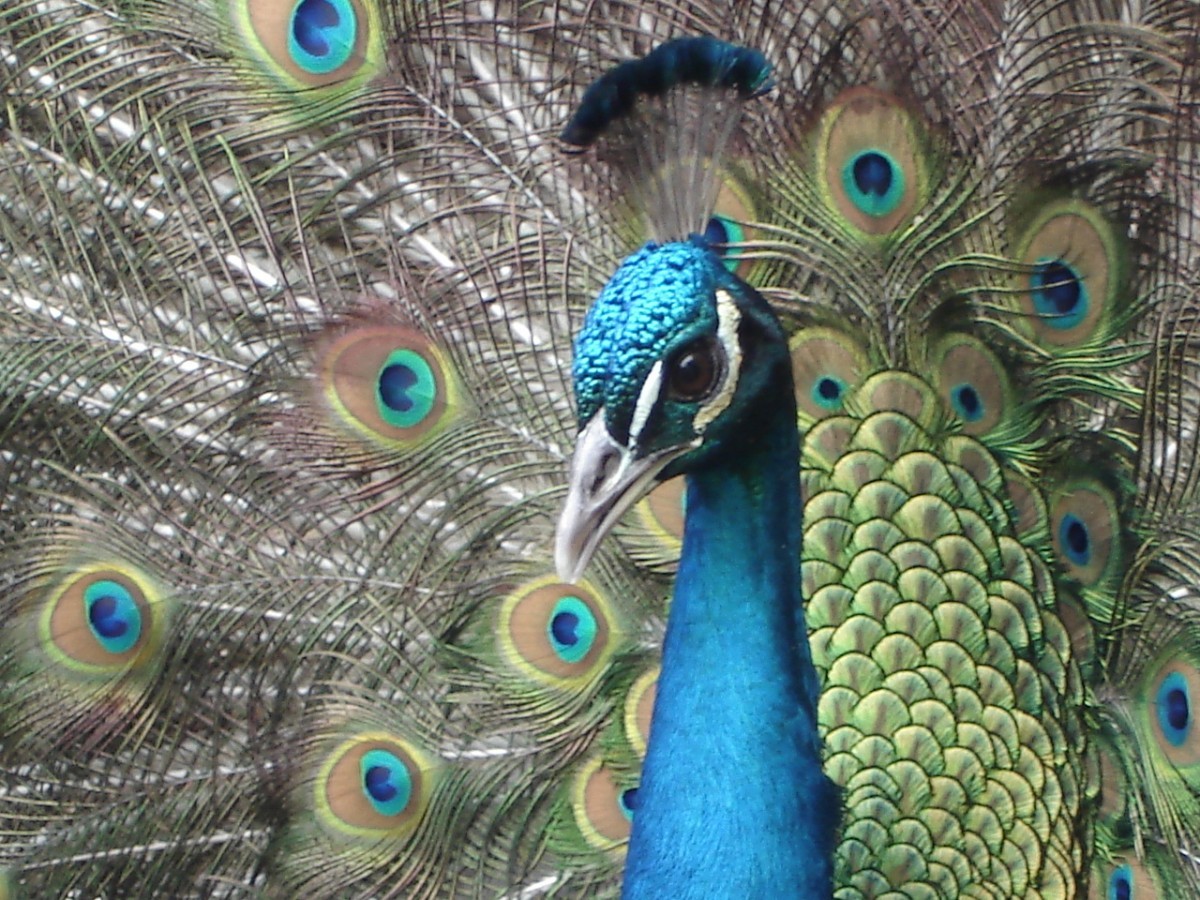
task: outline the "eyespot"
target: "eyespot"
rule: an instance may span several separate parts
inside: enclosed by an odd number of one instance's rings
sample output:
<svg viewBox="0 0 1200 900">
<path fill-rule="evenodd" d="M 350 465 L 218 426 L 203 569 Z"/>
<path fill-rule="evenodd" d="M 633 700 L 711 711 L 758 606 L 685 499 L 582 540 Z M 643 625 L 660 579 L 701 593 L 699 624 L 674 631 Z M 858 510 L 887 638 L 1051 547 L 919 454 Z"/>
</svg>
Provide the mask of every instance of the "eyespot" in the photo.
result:
<svg viewBox="0 0 1200 900">
<path fill-rule="evenodd" d="M 533 675 L 540 681 L 560 686 L 589 680 L 600 672 L 612 654 L 611 609 L 591 587 L 585 584 L 568 585 L 549 579 L 541 579 L 522 586 L 507 597 L 500 609 L 501 645 L 510 663 L 521 671 Z"/>
<path fill-rule="evenodd" d="M 722 183 L 717 199 L 715 210 L 705 229 L 704 237 L 710 245 L 716 245 L 723 258 L 726 268 L 744 279 L 753 267 L 755 260 L 744 256 L 740 250 L 725 245 L 747 243 L 758 238 L 758 229 L 749 224 L 756 219 L 755 209 L 748 192 L 734 176 L 729 175 Z"/>
<path fill-rule="evenodd" d="M 627 821 L 632 822 L 638 806 L 638 788 L 630 788 L 621 792 L 619 798 L 619 803 L 621 810 Z"/>
<path fill-rule="evenodd" d="M 948 408 L 963 423 L 963 431 L 972 435 L 982 435 L 994 430 L 1012 410 L 1016 402 L 1006 370 L 997 357 L 978 340 L 966 335 L 952 335 L 939 342 L 933 361 L 939 392 Z"/>
<path fill-rule="evenodd" d="M 1035 310 L 1048 327 L 1058 330 L 1073 328 L 1083 320 L 1089 308 L 1089 300 L 1082 276 L 1071 264 L 1061 258 L 1051 259 L 1044 258 L 1035 261 L 1030 278 L 1030 286 Z"/>
<path fill-rule="evenodd" d="M 83 593 L 88 626 L 94 637 L 109 654 L 118 655 L 126 652 L 138 643 L 142 632 L 142 610 L 132 592 L 119 582 L 112 580 L 97 580 L 89 584 Z"/>
<path fill-rule="evenodd" d="M 1156 698 L 1159 728 L 1166 741 L 1173 746 L 1182 746 L 1190 735 L 1194 722 L 1189 682 L 1180 672 L 1172 671 L 1162 679 Z"/>
<path fill-rule="evenodd" d="M 377 813 L 384 816 L 393 817 L 403 812 L 410 802 L 413 788 L 412 774 L 402 759 L 390 750 L 376 748 L 368 751 L 362 755 L 359 767 L 364 795 Z"/>
<path fill-rule="evenodd" d="M 893 212 L 902 200 L 905 192 L 905 178 L 903 170 L 889 155 L 879 149 L 868 149 L 851 155 L 843 167 L 842 176 L 842 186 L 845 193 L 859 210 L 875 218 L 885 216 Z"/>
<path fill-rule="evenodd" d="M 320 376 L 325 398 L 342 423 L 364 436 L 395 449 L 412 449 L 437 435 L 454 420 L 460 397 L 459 386 L 452 370 L 441 351 L 423 335 L 411 329 L 388 326 L 351 328 L 331 343 L 320 357 Z"/>
<path fill-rule="evenodd" d="M 714 215 L 707 223 L 704 234 L 705 242 L 722 244 L 741 240 L 742 228 L 738 223 L 724 216 Z"/>
<path fill-rule="evenodd" d="M 1165 889 L 1161 878 L 1155 871 L 1158 867 L 1158 861 L 1146 864 L 1130 858 L 1123 859 L 1118 856 L 1110 862 L 1097 864 L 1093 878 L 1099 881 L 1105 900 L 1162 900 L 1174 894 Z M 1147 854 L 1148 860 L 1156 857 L 1156 853 L 1151 849 Z M 1088 896 L 1098 895 L 1094 889 Z"/>
<path fill-rule="evenodd" d="M 865 354 L 850 337 L 833 329 L 811 328 L 797 333 L 789 342 L 798 412 L 816 418 L 821 418 L 841 411 L 846 398 L 860 383 L 868 367 Z"/>
<path fill-rule="evenodd" d="M 322 767 L 316 785 L 316 807 L 324 822 L 340 831 L 364 835 L 407 833 L 414 829 L 428 806 L 431 785 L 429 761 L 414 746 L 399 737 L 382 732 L 368 732 L 356 736 L 342 743 L 331 753 Z"/>
<path fill-rule="evenodd" d="M 380 13 L 375 0 L 233 0 L 231 8 L 238 21 L 245 43 L 245 49 L 260 68 L 284 88 L 300 98 L 315 89 L 358 84 L 372 77 L 380 67 L 383 56 Z"/>
<path fill-rule="evenodd" d="M 559 598 L 552 608 L 546 630 L 548 640 L 559 659 L 569 664 L 575 664 L 582 660 L 594 647 L 600 625 L 591 607 L 579 597 L 567 595 Z"/>
<path fill-rule="evenodd" d="M 1133 876 L 1129 865 L 1122 865 L 1113 870 L 1109 880 L 1108 892 L 1110 900 L 1133 900 Z"/>
<path fill-rule="evenodd" d="M 950 397 L 952 409 L 966 422 L 973 423 L 982 418 L 984 410 L 983 402 L 976 388 L 968 383 L 960 383 L 950 388 Z"/>
<path fill-rule="evenodd" d="M 1022 284 L 1021 303 L 1034 324 L 1035 333 L 1043 343 L 1055 346 L 1074 346 L 1103 339 L 1107 323 L 1114 321 L 1123 279 L 1123 249 L 1119 238 L 1097 209 L 1081 201 L 1061 200 L 1047 204 L 1039 211 L 1019 245 Z"/>
<path fill-rule="evenodd" d="M 1118 569 L 1120 558 L 1120 527 L 1115 499 L 1110 491 L 1092 481 L 1080 480 L 1058 490 L 1050 508 L 1051 537 L 1055 551 L 1068 572 L 1085 586 L 1094 586 Z"/>
<path fill-rule="evenodd" d="M 350 59 L 358 43 L 359 19 L 358 12 L 348 0 L 301 0 L 294 6 L 288 31 L 288 48 L 292 58 L 302 69 L 315 75 L 326 75 L 339 69 Z"/>
<path fill-rule="evenodd" d="M 698 402 L 710 395 L 717 385 L 721 372 L 721 365 L 715 342 L 707 338 L 703 338 L 688 345 L 675 354 L 669 362 L 667 376 L 668 398 L 684 402 Z"/>
<path fill-rule="evenodd" d="M 1065 513 L 1059 521 L 1058 541 L 1064 556 L 1074 565 L 1078 567 L 1085 567 L 1091 562 L 1093 549 L 1088 527 L 1083 519 L 1072 513 Z"/>
<path fill-rule="evenodd" d="M 745 241 L 745 230 L 742 225 L 729 217 L 718 214 L 714 214 L 708 221 L 703 236 L 706 242 L 711 245 L 718 246 L 740 243 Z M 734 271 L 738 270 L 739 256 L 736 250 L 728 249 L 722 249 L 721 254 L 727 269 Z"/>
<path fill-rule="evenodd" d="M 1159 660 L 1148 672 L 1144 691 L 1150 730 L 1158 747 L 1190 784 L 1197 781 L 1196 771 L 1200 771 L 1200 730 L 1196 728 L 1197 702 L 1200 697 L 1200 670 L 1193 664 L 1194 660 L 1183 651 L 1177 650 Z"/>
<path fill-rule="evenodd" d="M 43 608 L 39 623 L 43 645 L 59 661 L 76 672 L 104 677 L 127 672 L 150 660 L 161 641 L 163 629 L 161 600 L 152 585 L 134 569 L 98 565 L 80 570 L 52 596 Z"/>
<path fill-rule="evenodd" d="M 817 167 L 828 203 L 853 228 L 870 235 L 885 235 L 893 232 L 911 218 L 926 189 L 926 151 L 914 119 L 897 98 L 872 88 L 858 87 L 845 92 L 832 103 L 822 122 L 817 154 Z"/>
<path fill-rule="evenodd" d="M 635 811 L 632 805 L 637 803 L 637 790 L 619 786 L 608 768 L 597 757 L 584 764 L 575 776 L 572 794 L 572 806 L 578 828 L 587 843 L 599 850 L 613 850 L 628 840 L 631 822 Z"/>
</svg>

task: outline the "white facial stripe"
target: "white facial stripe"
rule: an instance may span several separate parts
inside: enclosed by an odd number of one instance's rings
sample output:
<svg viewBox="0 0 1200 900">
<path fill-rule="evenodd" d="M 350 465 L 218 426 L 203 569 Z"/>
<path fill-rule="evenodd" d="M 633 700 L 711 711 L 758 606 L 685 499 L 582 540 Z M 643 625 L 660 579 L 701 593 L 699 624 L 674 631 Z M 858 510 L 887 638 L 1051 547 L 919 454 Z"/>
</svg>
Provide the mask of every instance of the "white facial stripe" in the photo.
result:
<svg viewBox="0 0 1200 900">
<path fill-rule="evenodd" d="M 635 408 L 630 427 L 629 447 L 637 447 L 639 437 L 655 405 L 658 401 L 662 387 L 663 371 L 663 364 L 660 359 L 654 365 L 643 383 Z"/>
<path fill-rule="evenodd" d="M 726 291 L 718 290 L 716 296 L 718 319 L 718 337 L 725 352 L 726 368 L 722 382 L 714 396 L 699 409 L 693 421 L 693 426 L 697 433 L 702 434 L 710 423 L 729 407 L 736 390 L 742 357 L 737 335 L 741 315 L 731 296 Z"/>
</svg>

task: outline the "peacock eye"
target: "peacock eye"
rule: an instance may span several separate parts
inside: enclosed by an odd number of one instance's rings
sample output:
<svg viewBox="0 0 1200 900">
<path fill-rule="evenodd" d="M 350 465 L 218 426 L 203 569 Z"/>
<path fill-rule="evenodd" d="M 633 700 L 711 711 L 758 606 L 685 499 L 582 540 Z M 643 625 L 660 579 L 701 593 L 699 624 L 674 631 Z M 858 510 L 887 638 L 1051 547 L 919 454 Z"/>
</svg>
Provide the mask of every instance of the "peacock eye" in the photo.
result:
<svg viewBox="0 0 1200 900">
<path fill-rule="evenodd" d="M 710 394 L 718 382 L 721 370 L 721 366 L 715 343 L 706 337 L 688 345 L 676 354 L 670 363 L 667 380 L 669 399 L 690 402 L 701 400 Z"/>
</svg>

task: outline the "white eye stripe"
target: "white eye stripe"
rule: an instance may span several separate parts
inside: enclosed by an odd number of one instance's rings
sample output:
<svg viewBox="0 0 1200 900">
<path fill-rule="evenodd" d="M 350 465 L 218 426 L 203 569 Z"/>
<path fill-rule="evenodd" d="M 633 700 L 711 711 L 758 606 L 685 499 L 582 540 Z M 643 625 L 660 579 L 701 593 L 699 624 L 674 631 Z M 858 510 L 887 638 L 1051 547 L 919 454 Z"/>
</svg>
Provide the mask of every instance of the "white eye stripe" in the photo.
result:
<svg viewBox="0 0 1200 900">
<path fill-rule="evenodd" d="M 639 436 L 660 396 L 663 384 L 663 360 L 657 360 L 642 385 L 631 422 L 630 426 L 629 447 L 637 447 Z"/>
<path fill-rule="evenodd" d="M 693 421 L 693 427 L 698 434 L 702 434 L 711 422 L 729 407 L 736 390 L 742 355 L 737 335 L 741 314 L 731 296 L 726 291 L 718 290 L 716 296 L 718 319 L 717 336 L 724 350 L 727 363 L 724 367 L 722 381 L 713 397 L 699 409 Z M 640 435 L 654 409 L 659 402 L 664 388 L 664 365 L 662 360 L 657 360 L 654 364 L 643 383 L 636 403 L 629 430 L 629 448 L 635 448 L 638 444 Z"/>
<path fill-rule="evenodd" d="M 738 336 L 741 314 L 731 296 L 726 291 L 718 290 L 716 296 L 718 319 L 718 338 L 725 352 L 726 360 L 722 381 L 713 397 L 699 409 L 693 421 L 693 427 L 698 434 L 702 434 L 710 423 L 729 407 L 736 390 L 742 357 Z"/>
</svg>

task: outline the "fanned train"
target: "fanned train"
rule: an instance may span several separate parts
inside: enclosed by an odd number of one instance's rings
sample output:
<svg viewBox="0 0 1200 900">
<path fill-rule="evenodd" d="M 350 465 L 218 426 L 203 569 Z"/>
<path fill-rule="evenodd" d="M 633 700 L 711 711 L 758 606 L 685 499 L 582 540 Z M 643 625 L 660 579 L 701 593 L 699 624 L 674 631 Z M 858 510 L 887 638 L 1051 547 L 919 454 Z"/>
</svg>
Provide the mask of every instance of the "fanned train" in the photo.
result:
<svg viewBox="0 0 1200 900">
<path fill-rule="evenodd" d="M 1190 2 L 848 3 L 396 0 L 8 0 L 0 16 L 0 898 L 641 898 L 1186 898 L 1200 895 L 1200 577 L 1200 8 Z"/>
</svg>

